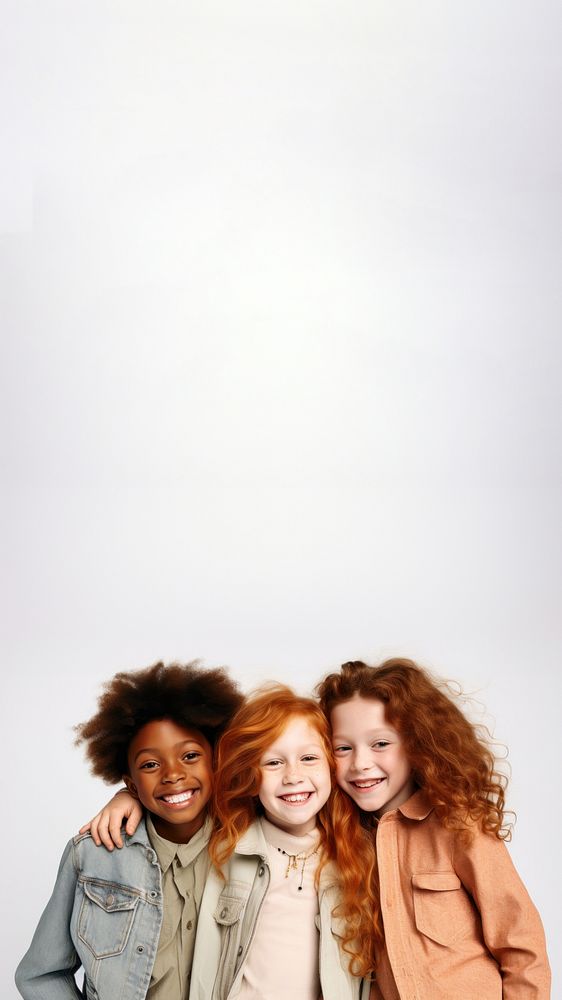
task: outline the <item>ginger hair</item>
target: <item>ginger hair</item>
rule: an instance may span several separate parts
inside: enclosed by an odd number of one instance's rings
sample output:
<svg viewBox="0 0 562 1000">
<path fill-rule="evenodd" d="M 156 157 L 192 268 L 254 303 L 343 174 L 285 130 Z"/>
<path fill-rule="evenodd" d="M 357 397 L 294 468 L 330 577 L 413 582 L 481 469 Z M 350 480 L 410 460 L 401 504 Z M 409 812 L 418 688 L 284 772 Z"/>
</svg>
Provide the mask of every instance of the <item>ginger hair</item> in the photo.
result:
<svg viewBox="0 0 562 1000">
<path fill-rule="evenodd" d="M 149 721 L 168 719 L 184 728 L 199 730 L 213 747 L 227 724 L 242 702 L 243 697 L 238 687 L 223 668 L 205 669 L 196 661 L 184 665 L 175 663 L 169 665 L 159 662 L 150 667 L 135 671 L 118 673 L 104 685 L 104 690 L 98 701 L 98 712 L 87 721 L 76 726 L 76 744 L 84 743 L 92 773 L 108 783 L 117 784 L 128 771 L 128 748 L 135 734 Z"/>
<path fill-rule="evenodd" d="M 325 716 L 315 700 L 299 696 L 285 685 L 267 685 L 250 695 L 234 717 L 217 744 L 215 780 L 216 798 L 215 806 L 217 825 L 209 845 L 209 852 L 212 860 L 218 868 L 227 862 L 239 840 L 263 811 L 258 797 L 261 781 L 260 760 L 268 748 L 276 741 L 293 718 L 300 716 L 308 720 L 318 733 L 333 777 L 335 770 L 329 726 Z M 318 816 L 322 847 L 325 839 L 325 806 Z"/>
<path fill-rule="evenodd" d="M 362 834 L 355 830 L 355 806 L 335 783 L 335 763 L 332 749 L 330 728 L 325 714 L 315 700 L 296 695 L 290 688 L 280 685 L 269 685 L 249 697 L 237 713 L 218 743 L 215 782 L 215 828 L 209 846 L 210 858 L 218 869 L 228 861 L 238 841 L 263 811 L 258 795 L 261 781 L 260 760 L 269 747 L 279 738 L 289 721 L 300 716 L 306 719 L 318 733 L 330 767 L 332 786 L 330 797 L 317 816 L 321 851 L 316 880 L 329 861 L 336 861 L 337 844 L 346 842 L 350 830 L 354 830 L 354 844 L 361 847 L 355 854 L 344 851 L 337 856 L 338 868 L 342 863 L 346 865 L 345 881 L 339 871 L 334 874 L 336 882 L 357 889 L 357 899 L 343 911 L 347 925 L 346 950 L 353 974 L 363 976 L 363 957 L 369 948 L 372 935 L 369 919 L 374 907 L 375 899 L 369 887 L 374 879 L 375 857 L 372 836 L 366 828 Z"/>
<path fill-rule="evenodd" d="M 322 707 L 328 718 L 335 705 L 359 697 L 384 702 L 386 721 L 398 730 L 412 768 L 415 782 L 425 792 L 441 825 L 469 840 L 475 826 L 500 839 L 509 839 L 510 832 L 505 820 L 505 791 L 508 778 L 498 770 L 490 739 L 485 730 L 472 724 L 455 703 L 455 691 L 445 683 L 437 680 L 411 660 L 393 657 L 374 668 L 360 661 L 344 663 L 339 672 L 327 675 L 316 689 Z M 368 927 L 363 925 L 364 908 L 357 897 L 363 893 L 374 894 L 376 902 L 368 921 L 372 941 L 361 966 L 364 975 L 376 968 L 376 949 L 383 943 L 384 935 L 378 899 L 378 874 L 375 866 L 372 885 L 367 889 L 351 876 L 350 856 L 361 849 L 367 827 L 372 828 L 373 818 L 352 802 L 353 817 L 345 840 L 335 842 L 335 857 L 343 877 L 341 914 L 360 921 L 354 933 L 363 939 Z M 343 946 L 350 946 L 347 934 Z M 358 906 L 362 915 L 357 919 Z"/>
</svg>

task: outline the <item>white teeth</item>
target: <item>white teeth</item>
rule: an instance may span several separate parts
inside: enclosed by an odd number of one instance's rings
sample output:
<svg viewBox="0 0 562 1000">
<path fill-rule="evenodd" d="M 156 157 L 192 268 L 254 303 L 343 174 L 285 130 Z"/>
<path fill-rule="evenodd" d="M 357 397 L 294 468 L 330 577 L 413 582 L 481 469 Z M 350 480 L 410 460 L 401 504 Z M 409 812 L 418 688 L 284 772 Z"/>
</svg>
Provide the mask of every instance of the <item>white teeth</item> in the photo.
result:
<svg viewBox="0 0 562 1000">
<path fill-rule="evenodd" d="M 292 803 L 305 802 L 308 800 L 310 793 L 296 793 L 298 794 L 286 795 L 282 796 L 283 800 Z"/>
<path fill-rule="evenodd" d="M 380 783 L 385 779 L 379 778 L 377 779 L 372 779 L 365 781 L 361 781 L 357 780 L 352 783 L 359 788 L 367 788 L 374 787 Z"/>
<path fill-rule="evenodd" d="M 193 795 L 195 790 L 192 789 L 185 792 L 181 793 L 175 795 L 163 796 L 164 801 L 172 804 L 184 802 L 188 801 Z"/>
</svg>

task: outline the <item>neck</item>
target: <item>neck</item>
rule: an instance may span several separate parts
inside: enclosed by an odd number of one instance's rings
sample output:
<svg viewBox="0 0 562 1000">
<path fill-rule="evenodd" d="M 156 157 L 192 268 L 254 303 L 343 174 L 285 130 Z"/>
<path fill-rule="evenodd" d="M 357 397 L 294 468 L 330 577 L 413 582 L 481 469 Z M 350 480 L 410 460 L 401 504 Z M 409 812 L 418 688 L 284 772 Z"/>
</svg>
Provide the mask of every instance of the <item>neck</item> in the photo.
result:
<svg viewBox="0 0 562 1000">
<path fill-rule="evenodd" d="M 177 844 L 187 844 L 202 827 L 206 818 L 206 813 L 202 813 L 189 823 L 183 824 L 174 824 L 167 822 L 163 819 L 155 814 L 151 813 L 152 822 L 157 833 L 164 839 Z"/>
<path fill-rule="evenodd" d="M 317 828 L 316 818 L 297 825 L 281 825 L 265 812 L 265 819 L 279 831 L 290 836 L 298 837 L 302 837 L 316 830 Z"/>
<path fill-rule="evenodd" d="M 280 834 L 284 834 L 289 837 L 304 837 L 308 834 L 314 833 L 318 828 L 315 822 L 311 827 L 310 823 L 305 823 L 295 826 L 283 826 L 273 820 L 265 813 L 264 817 L 270 825 L 276 829 Z"/>
</svg>

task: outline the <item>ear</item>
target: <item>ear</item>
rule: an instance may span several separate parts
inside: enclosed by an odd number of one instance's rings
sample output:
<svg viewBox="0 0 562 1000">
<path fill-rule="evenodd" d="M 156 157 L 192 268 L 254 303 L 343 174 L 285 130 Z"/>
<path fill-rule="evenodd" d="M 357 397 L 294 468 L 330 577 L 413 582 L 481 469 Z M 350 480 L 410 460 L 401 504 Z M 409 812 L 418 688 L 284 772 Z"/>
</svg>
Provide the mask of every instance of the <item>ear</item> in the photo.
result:
<svg viewBox="0 0 562 1000">
<path fill-rule="evenodd" d="M 122 777 L 123 781 L 126 786 L 128 791 L 135 799 L 139 799 L 138 792 L 136 786 L 132 780 L 129 775 L 124 774 Z"/>
</svg>

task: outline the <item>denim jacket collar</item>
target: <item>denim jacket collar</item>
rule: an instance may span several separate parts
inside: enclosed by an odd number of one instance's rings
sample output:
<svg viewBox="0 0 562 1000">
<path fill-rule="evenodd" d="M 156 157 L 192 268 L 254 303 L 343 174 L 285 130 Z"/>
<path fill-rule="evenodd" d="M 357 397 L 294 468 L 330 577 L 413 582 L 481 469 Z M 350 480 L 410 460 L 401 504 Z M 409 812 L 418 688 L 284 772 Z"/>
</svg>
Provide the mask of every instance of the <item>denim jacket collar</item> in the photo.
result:
<svg viewBox="0 0 562 1000">
<path fill-rule="evenodd" d="M 145 818 L 143 815 L 134 833 L 130 835 L 122 831 L 124 836 L 124 843 L 128 846 L 135 844 L 139 844 L 146 848 L 151 848 L 151 844 L 148 835 Z"/>
</svg>

